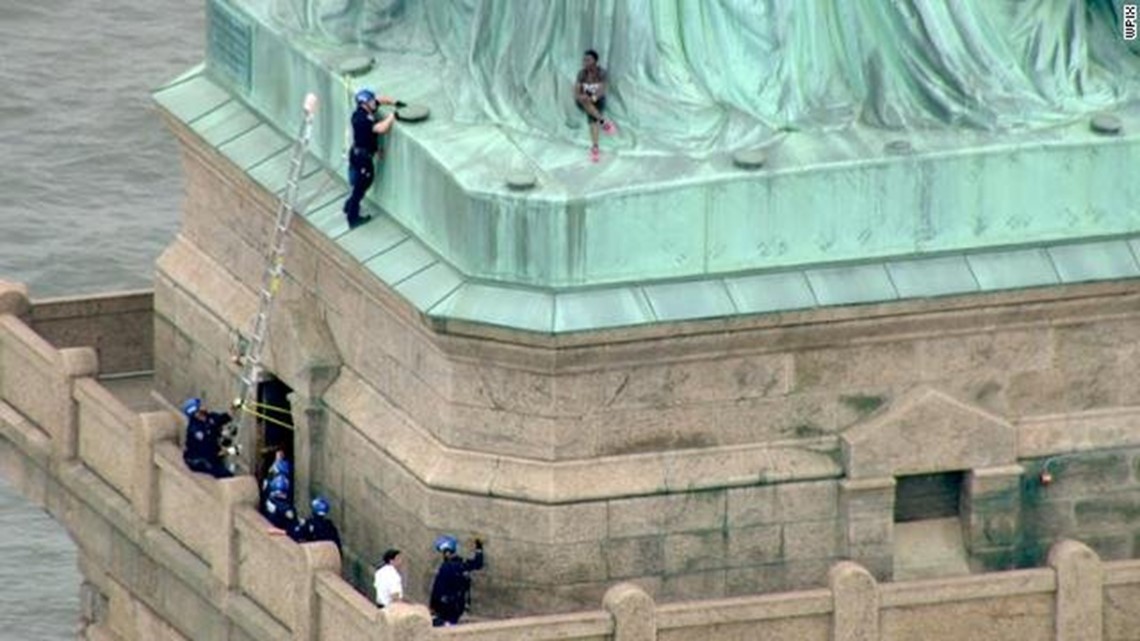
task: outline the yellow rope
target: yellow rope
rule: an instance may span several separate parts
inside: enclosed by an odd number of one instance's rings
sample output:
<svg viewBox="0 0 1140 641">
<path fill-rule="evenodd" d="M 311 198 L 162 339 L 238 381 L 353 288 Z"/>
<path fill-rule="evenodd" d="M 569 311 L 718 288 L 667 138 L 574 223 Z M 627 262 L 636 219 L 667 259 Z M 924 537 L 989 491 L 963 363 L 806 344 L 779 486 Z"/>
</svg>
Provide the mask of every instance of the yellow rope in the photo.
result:
<svg viewBox="0 0 1140 641">
<path fill-rule="evenodd" d="M 264 414 L 258 413 L 255 409 L 251 409 L 243 405 L 241 409 L 244 412 L 257 418 L 265 421 L 291 430 L 295 428 L 295 426 L 289 423 L 284 422 Z"/>
</svg>

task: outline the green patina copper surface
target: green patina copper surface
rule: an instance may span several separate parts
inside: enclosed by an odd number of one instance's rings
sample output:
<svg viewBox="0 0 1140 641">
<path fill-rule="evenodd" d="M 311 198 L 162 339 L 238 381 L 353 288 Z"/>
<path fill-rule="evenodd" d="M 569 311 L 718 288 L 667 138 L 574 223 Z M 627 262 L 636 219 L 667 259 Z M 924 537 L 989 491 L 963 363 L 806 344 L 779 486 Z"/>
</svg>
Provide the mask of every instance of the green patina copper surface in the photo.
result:
<svg viewBox="0 0 1140 641">
<path fill-rule="evenodd" d="M 300 97 L 313 90 L 322 98 L 311 173 L 301 182 L 305 217 L 429 314 L 553 332 L 1137 276 L 1135 236 L 1140 229 L 1140 183 L 1127 176 L 1140 142 L 1140 109 L 1135 100 L 1140 59 L 1113 33 L 1120 3 L 1060 1 L 931 3 L 842 3 L 660 2 L 636 14 L 633 2 L 330 3 L 275 0 L 211 0 L 208 63 L 156 92 L 158 101 L 271 191 L 283 187 L 285 134 L 298 124 Z M 428 122 L 396 125 L 372 200 L 385 218 L 349 233 L 340 212 L 346 120 L 351 89 L 359 84 L 432 108 Z M 585 131 L 567 93 L 583 47 L 591 43 L 603 51 L 622 134 L 603 143 L 603 163 L 587 162 Z M 1089 119 L 1106 110 L 1120 121 L 1116 136 L 1093 132 Z M 763 151 L 762 169 L 735 167 L 733 153 Z M 523 172 L 536 177 L 532 190 L 510 189 L 508 178 Z M 442 38 L 440 25 L 454 26 L 463 37 Z M 841 18 L 862 26 L 858 33 L 832 23 Z M 546 28 L 512 40 L 524 25 Z M 766 51 L 781 61 L 756 66 Z M 1000 72 L 982 74 L 1000 60 Z M 653 99 L 668 88 L 671 100 Z M 702 30 L 724 36 L 715 43 Z"/>
</svg>

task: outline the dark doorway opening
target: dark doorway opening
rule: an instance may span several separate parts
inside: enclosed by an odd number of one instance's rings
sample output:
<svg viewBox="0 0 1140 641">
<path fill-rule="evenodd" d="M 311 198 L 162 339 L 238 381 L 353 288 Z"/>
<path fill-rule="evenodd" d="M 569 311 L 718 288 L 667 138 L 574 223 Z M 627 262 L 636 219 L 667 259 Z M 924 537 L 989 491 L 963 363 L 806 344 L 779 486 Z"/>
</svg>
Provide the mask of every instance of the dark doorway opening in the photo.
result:
<svg viewBox="0 0 1140 641">
<path fill-rule="evenodd" d="M 257 415 L 258 432 L 261 437 L 258 446 L 257 475 L 259 479 L 264 478 L 278 451 L 283 451 L 286 459 L 292 463 L 294 459 L 294 425 L 289 394 L 293 393 L 290 387 L 275 377 L 271 377 L 257 385 L 258 410 Z"/>
<path fill-rule="evenodd" d="M 963 472 L 957 471 L 943 473 L 897 477 L 894 521 L 897 523 L 959 516 Z"/>
</svg>

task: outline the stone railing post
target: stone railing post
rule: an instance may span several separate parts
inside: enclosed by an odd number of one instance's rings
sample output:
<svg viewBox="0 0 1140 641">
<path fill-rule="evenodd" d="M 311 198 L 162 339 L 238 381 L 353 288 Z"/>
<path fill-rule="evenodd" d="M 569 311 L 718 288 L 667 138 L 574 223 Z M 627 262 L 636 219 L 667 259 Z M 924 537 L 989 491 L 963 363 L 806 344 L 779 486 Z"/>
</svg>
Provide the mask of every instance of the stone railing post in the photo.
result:
<svg viewBox="0 0 1140 641">
<path fill-rule="evenodd" d="M 319 600 L 316 584 L 316 578 L 319 573 L 328 571 L 339 577 L 341 563 L 339 553 L 334 543 L 327 541 L 308 543 L 300 545 L 305 562 L 304 575 L 298 587 L 298 598 L 294 629 L 294 641 L 317 641 L 319 630 L 318 612 Z"/>
<path fill-rule="evenodd" d="M 868 570 L 857 564 L 849 561 L 842 561 L 833 566 L 829 573 L 829 585 L 833 595 L 833 612 L 831 641 L 879 641 L 879 627 L 880 601 L 877 582 Z"/>
<path fill-rule="evenodd" d="M 1103 641 L 1103 591 L 1104 573 L 1101 561 L 1097 554 L 1084 544 L 1071 540 L 1057 542 L 1050 550 L 1047 563 L 1056 572 L 1055 631 L 1055 641 Z"/>
<path fill-rule="evenodd" d="M 27 289 L 25 285 L 0 279 L 0 315 L 10 314 L 17 317 L 26 315 L 30 308 Z"/>
<path fill-rule="evenodd" d="M 133 454 L 133 483 L 131 499 L 136 513 L 147 523 L 156 523 L 158 519 L 159 471 L 155 460 L 155 446 L 157 442 L 177 439 L 177 423 L 171 412 L 148 412 L 140 414 L 140 427 L 134 435 Z"/>
<path fill-rule="evenodd" d="M 0 317 L 10 315 L 17 318 L 27 314 L 30 308 L 26 285 L 11 282 L 0 279 Z M 4 375 L 3 368 L 0 368 L 0 396 L 3 396 L 4 384 Z M 3 355 L 2 351 L 4 347 L 4 337 L 0 334 L 0 359 Z"/>
<path fill-rule="evenodd" d="M 387 641 L 425 641 L 432 637 L 432 622 L 429 610 L 423 605 L 404 603 L 394 603 L 383 609 L 384 629 L 388 630 Z"/>
<path fill-rule="evenodd" d="M 614 624 L 614 641 L 655 641 L 657 637 L 656 606 L 652 597 L 639 586 L 629 583 L 621 583 L 610 588 L 605 594 L 603 600 L 603 607 L 612 617 Z"/>
<path fill-rule="evenodd" d="M 67 348 L 59 350 L 63 370 L 66 398 L 60 400 L 62 408 L 66 408 L 61 415 L 62 422 L 53 446 L 53 456 L 59 461 L 70 461 L 78 456 L 78 411 L 74 396 L 74 383 L 77 378 L 94 377 L 98 372 L 98 360 L 96 351 L 92 348 L 84 347 L 82 348 Z"/>
<path fill-rule="evenodd" d="M 215 575 L 228 589 L 238 585 L 239 570 L 238 545 L 239 536 L 235 519 L 235 513 L 240 506 L 248 506 L 256 509 L 259 497 L 258 487 L 253 476 L 240 476 L 235 478 L 221 479 L 217 481 L 220 492 L 222 513 L 222 521 L 221 528 L 224 536 L 214 570 Z"/>
</svg>

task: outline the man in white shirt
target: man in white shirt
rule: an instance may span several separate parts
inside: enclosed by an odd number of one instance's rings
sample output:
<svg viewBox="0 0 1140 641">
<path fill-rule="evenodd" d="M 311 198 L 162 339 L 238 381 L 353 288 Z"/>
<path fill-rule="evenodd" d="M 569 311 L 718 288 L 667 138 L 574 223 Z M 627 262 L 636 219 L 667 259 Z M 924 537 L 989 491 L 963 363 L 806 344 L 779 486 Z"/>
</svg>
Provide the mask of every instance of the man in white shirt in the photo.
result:
<svg viewBox="0 0 1140 641">
<path fill-rule="evenodd" d="M 374 578 L 374 584 L 376 595 L 376 602 L 379 607 L 383 608 L 396 601 L 403 601 L 402 577 L 399 571 L 403 564 L 403 558 L 399 550 L 389 549 L 383 554 L 381 567 L 376 571 Z"/>
</svg>

